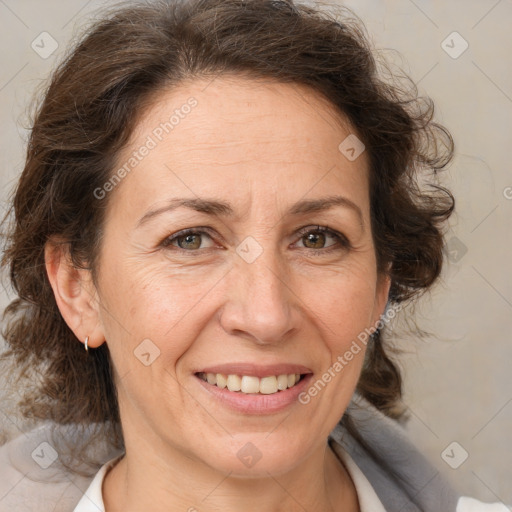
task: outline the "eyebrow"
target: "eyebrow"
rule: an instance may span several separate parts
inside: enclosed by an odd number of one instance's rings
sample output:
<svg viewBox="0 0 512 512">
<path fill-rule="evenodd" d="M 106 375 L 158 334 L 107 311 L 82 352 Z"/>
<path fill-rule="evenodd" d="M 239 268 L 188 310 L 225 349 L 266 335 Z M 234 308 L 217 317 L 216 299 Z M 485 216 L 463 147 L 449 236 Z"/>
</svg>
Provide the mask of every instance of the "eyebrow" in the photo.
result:
<svg viewBox="0 0 512 512">
<path fill-rule="evenodd" d="M 217 199 L 201 198 L 173 198 L 164 206 L 160 208 L 151 210 L 144 214 L 139 220 L 136 227 L 138 228 L 145 224 L 150 220 L 164 213 L 169 212 L 181 207 L 185 207 L 193 210 L 213 216 L 222 217 L 235 217 L 235 212 L 232 206 L 228 203 Z M 338 206 L 344 207 L 350 209 L 357 214 L 362 228 L 364 232 L 364 221 L 361 209 L 352 201 L 345 197 L 337 195 L 309 200 L 302 200 L 292 205 L 286 214 L 295 216 L 318 212 L 326 211 Z"/>
</svg>

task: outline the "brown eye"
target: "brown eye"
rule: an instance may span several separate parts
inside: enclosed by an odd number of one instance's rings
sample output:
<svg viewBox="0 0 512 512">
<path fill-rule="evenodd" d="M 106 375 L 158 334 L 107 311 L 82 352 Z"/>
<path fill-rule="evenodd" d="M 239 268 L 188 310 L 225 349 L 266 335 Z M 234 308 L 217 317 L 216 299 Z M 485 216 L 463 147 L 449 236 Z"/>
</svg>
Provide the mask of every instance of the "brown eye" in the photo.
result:
<svg viewBox="0 0 512 512">
<path fill-rule="evenodd" d="M 187 234 L 176 238 L 177 243 L 180 248 L 185 249 L 199 249 L 201 245 L 201 234 Z"/>
<path fill-rule="evenodd" d="M 211 247 L 211 245 L 206 247 L 201 247 L 204 237 L 211 240 L 211 236 L 206 232 L 202 230 L 187 229 L 179 232 L 165 239 L 162 243 L 163 248 L 172 246 L 187 251 L 195 251 L 199 249 Z"/>
<path fill-rule="evenodd" d="M 304 245 L 309 248 L 317 249 L 321 249 L 324 245 L 327 237 L 324 233 L 318 232 L 311 232 L 302 237 Z"/>
<path fill-rule="evenodd" d="M 301 239 L 303 246 L 307 249 L 311 249 L 313 252 L 322 253 L 330 252 L 332 250 L 350 248 L 350 244 L 347 238 L 343 235 L 329 228 L 321 226 L 316 226 L 315 228 L 307 227 L 300 230 Z M 334 242 L 326 246 L 326 244 L 329 238 L 334 240 Z"/>
</svg>

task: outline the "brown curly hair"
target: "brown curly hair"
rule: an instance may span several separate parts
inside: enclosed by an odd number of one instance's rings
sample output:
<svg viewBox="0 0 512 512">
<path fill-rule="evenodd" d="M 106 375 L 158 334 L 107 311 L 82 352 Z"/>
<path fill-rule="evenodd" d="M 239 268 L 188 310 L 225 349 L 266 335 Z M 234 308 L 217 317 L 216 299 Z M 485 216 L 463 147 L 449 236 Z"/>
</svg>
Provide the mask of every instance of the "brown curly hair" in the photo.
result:
<svg viewBox="0 0 512 512">
<path fill-rule="evenodd" d="M 110 179 L 119 150 L 127 142 L 141 114 L 158 91 L 178 86 L 185 79 L 237 73 L 251 78 L 306 85 L 329 101 L 334 111 L 345 116 L 366 147 L 369 160 L 372 234 L 375 246 L 378 271 L 392 278 L 388 304 L 397 304 L 416 298 L 434 283 L 442 270 L 444 237 L 441 227 L 454 210 L 453 194 L 437 183 L 437 173 L 451 161 L 455 146 L 448 130 L 434 121 L 434 105 L 430 98 L 420 97 L 412 79 L 390 72 L 391 81 L 381 75 L 391 67 L 384 61 L 378 61 L 360 19 L 348 8 L 318 9 L 288 0 L 194 0 L 132 4 L 115 8 L 93 24 L 53 73 L 36 111 L 28 144 L 25 166 L 14 193 L 11 209 L 3 223 L 9 223 L 2 265 L 9 268 L 11 284 L 18 296 L 5 310 L 3 335 L 8 346 L 2 357 L 26 384 L 19 407 L 26 418 L 51 420 L 59 424 L 112 425 L 112 443 L 122 446 L 118 406 L 107 343 L 87 354 L 61 316 L 45 270 L 44 247 L 52 236 L 68 246 L 74 266 L 91 269 L 94 279 L 96 259 L 101 245 L 106 199 L 98 202 L 92 192 Z M 367 400 L 389 416 L 399 418 L 402 381 L 398 367 L 387 354 L 381 329 L 373 334 L 357 389 Z M 420 179 L 428 178 L 430 192 L 420 186 Z"/>
</svg>

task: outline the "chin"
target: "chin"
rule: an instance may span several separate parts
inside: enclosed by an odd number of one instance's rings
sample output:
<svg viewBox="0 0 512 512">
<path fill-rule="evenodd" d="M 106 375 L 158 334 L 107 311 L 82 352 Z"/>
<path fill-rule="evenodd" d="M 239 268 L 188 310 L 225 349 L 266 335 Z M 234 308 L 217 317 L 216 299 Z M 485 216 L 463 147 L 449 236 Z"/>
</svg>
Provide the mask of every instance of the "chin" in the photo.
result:
<svg viewBox="0 0 512 512">
<path fill-rule="evenodd" d="M 287 473 L 293 469 L 302 459 L 308 455 L 305 443 L 298 442 L 298 437 L 294 436 L 294 442 L 287 435 L 285 439 L 276 433 L 269 435 L 269 431 L 264 433 L 238 434 L 229 439 L 229 444 L 222 450 L 222 444 L 215 443 L 208 451 L 209 457 L 202 457 L 207 464 L 218 471 L 225 474 L 231 473 L 231 476 L 256 478 L 261 477 L 268 478 L 269 474 L 276 475 Z"/>
</svg>

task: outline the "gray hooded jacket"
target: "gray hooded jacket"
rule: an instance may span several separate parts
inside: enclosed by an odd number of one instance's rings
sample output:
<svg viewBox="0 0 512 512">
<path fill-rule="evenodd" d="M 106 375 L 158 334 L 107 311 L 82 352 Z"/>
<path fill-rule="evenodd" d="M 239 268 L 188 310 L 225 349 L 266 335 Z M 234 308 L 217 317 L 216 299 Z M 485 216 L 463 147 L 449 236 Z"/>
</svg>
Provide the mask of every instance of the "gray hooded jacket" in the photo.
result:
<svg viewBox="0 0 512 512">
<path fill-rule="evenodd" d="M 350 455 L 371 484 L 386 510 L 391 512 L 509 512 L 509 508 L 502 504 L 485 504 L 459 495 L 408 439 L 404 429 L 395 421 L 388 418 L 356 393 L 345 414 L 349 415 L 357 429 L 361 439 L 354 438 L 340 422 L 329 435 L 328 443 L 339 443 Z M 12 440 L 0 447 L 0 512 L 72 512 L 86 490 L 101 465 L 120 454 L 106 444 L 94 448 L 95 459 L 100 466 L 83 468 L 89 476 L 83 476 L 65 469 L 59 462 L 59 442 L 72 442 L 77 430 L 46 423 L 39 427 Z"/>
</svg>

